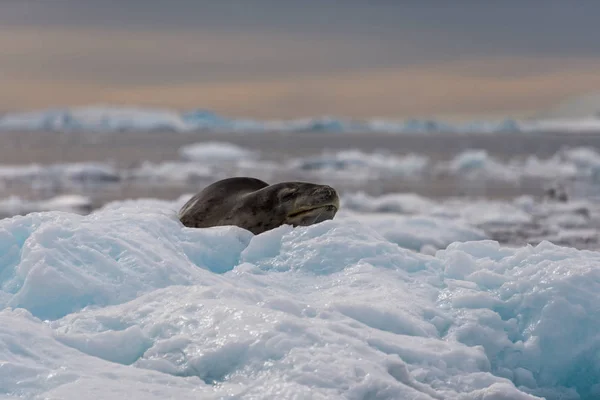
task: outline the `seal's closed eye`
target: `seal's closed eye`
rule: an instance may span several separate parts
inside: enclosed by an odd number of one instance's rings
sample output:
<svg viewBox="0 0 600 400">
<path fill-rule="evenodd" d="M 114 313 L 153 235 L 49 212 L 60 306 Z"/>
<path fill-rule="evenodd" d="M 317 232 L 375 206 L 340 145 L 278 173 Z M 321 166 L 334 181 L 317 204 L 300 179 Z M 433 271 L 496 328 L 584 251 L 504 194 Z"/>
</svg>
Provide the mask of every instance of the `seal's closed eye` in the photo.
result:
<svg viewBox="0 0 600 400">
<path fill-rule="evenodd" d="M 287 201 L 291 199 L 298 192 L 297 188 L 283 188 L 279 196 L 282 201 Z"/>
</svg>

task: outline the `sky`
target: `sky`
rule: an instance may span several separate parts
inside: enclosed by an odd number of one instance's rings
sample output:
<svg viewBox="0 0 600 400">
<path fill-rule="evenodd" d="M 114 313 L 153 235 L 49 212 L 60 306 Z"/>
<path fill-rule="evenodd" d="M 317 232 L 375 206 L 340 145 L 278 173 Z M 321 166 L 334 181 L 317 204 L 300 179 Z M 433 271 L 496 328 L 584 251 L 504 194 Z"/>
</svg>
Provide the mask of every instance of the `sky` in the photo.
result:
<svg viewBox="0 0 600 400">
<path fill-rule="evenodd" d="M 265 118 L 288 118 L 321 115 L 333 115 L 358 118 L 379 117 L 439 117 L 451 119 L 536 116 L 564 108 L 564 102 L 586 103 L 580 99 L 597 99 L 600 92 L 600 1 L 546 1 L 404 0 L 210 0 L 1 0 L 0 5 L 0 111 L 7 111 L 98 104 L 120 104 L 184 109 L 203 108 L 229 115 Z"/>
</svg>

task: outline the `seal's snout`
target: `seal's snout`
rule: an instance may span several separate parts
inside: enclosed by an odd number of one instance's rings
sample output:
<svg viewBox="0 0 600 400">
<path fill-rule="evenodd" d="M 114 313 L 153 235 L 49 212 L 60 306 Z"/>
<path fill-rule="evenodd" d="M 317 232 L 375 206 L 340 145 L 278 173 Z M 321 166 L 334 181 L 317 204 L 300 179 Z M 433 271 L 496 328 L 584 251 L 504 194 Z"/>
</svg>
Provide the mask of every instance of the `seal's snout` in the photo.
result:
<svg viewBox="0 0 600 400">
<path fill-rule="evenodd" d="M 301 192 L 302 196 L 298 197 L 294 203 L 292 208 L 285 219 L 285 223 L 295 226 L 306 226 L 318 223 L 326 220 L 333 219 L 339 208 L 339 197 L 336 190 L 330 186 L 324 185 L 306 184 Z"/>
<path fill-rule="evenodd" d="M 313 191 L 313 195 L 325 197 L 323 198 L 333 198 L 337 197 L 337 192 L 331 186 L 325 185 L 323 185 L 318 187 Z"/>
<path fill-rule="evenodd" d="M 320 207 L 321 206 L 330 206 L 331 209 L 336 211 L 339 207 L 339 196 L 336 190 L 330 186 L 326 185 L 320 185 L 312 191 L 310 203 L 314 206 Z"/>
</svg>

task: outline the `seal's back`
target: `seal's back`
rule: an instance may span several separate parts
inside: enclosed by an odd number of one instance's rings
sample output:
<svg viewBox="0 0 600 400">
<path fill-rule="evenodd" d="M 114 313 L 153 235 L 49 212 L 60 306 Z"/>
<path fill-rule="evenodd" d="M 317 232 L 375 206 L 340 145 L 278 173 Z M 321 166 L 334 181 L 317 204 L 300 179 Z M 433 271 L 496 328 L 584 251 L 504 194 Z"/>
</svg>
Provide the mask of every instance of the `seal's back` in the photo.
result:
<svg viewBox="0 0 600 400">
<path fill-rule="evenodd" d="M 270 185 L 256 178 L 244 177 L 235 177 L 218 181 L 206 187 L 200 192 L 191 198 L 180 210 L 178 215 L 180 220 L 184 226 L 197 228 L 214 226 L 222 223 L 228 212 L 233 208 L 234 204 L 241 195 L 259 190 Z"/>
</svg>

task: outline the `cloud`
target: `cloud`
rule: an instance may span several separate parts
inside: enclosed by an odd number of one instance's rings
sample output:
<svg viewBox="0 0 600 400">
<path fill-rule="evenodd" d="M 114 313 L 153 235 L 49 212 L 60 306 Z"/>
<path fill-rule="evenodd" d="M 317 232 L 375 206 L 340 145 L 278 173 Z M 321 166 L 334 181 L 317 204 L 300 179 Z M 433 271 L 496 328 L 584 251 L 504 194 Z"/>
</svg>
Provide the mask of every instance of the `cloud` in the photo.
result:
<svg viewBox="0 0 600 400">
<path fill-rule="evenodd" d="M 229 81 L 269 78 L 288 78 L 379 66 L 383 61 L 376 55 L 382 52 L 381 45 L 369 38 L 351 41 L 332 37 L 321 37 L 317 34 L 308 34 L 301 37 L 283 34 L 249 33 L 242 35 L 235 33 L 216 33 L 202 30 L 169 32 L 90 29 L 79 29 L 75 31 L 63 28 L 43 29 L 25 28 L 0 29 L 0 70 L 5 76 L 14 77 L 41 78 L 52 76 L 64 80 L 128 85 L 196 82 Z"/>
<path fill-rule="evenodd" d="M 531 69 L 540 68 L 550 60 L 514 59 L 501 59 L 497 58 L 439 65 L 435 64 L 402 68 L 370 69 L 325 75 L 303 76 L 296 78 L 264 78 L 235 81 L 192 82 L 172 84 L 155 84 L 125 85 L 75 81 L 46 78 L 0 81 L 4 91 L 0 97 L 0 108 L 39 108 L 58 105 L 82 105 L 94 103 L 127 104 L 162 106 L 184 109 L 199 107 L 213 109 L 222 113 L 266 118 L 297 117 L 310 115 L 329 114 L 362 118 L 376 116 L 397 117 L 428 116 L 457 117 L 523 115 L 532 114 L 549 107 L 565 98 L 600 88 L 600 76 L 596 73 L 600 67 L 600 59 L 583 60 L 578 64 L 570 62 L 561 69 L 559 59 L 553 63 L 556 67 L 549 71 L 535 75 L 531 74 Z M 500 77 L 471 74 L 466 74 L 465 70 L 477 71 L 487 65 L 514 70 L 511 76 Z M 521 65 L 524 74 L 516 73 Z"/>
<path fill-rule="evenodd" d="M 432 115 L 467 116 L 535 113 L 566 98 L 600 90 L 597 74 L 600 56 L 595 17 L 600 11 L 600 2 L 580 2 L 578 7 L 557 0 L 548 0 L 542 8 L 537 2 L 484 2 L 458 1 L 443 5 L 426 1 L 405 2 L 382 0 L 377 2 L 320 0 L 285 2 L 273 0 L 192 0 L 154 1 L 128 0 L 125 8 L 121 1 L 61 0 L 49 2 L 0 2 L 0 111 L 66 105 L 97 103 L 146 104 L 181 108 L 204 107 L 231 114 L 264 117 L 289 117 L 329 113 L 359 117 Z"/>
</svg>

